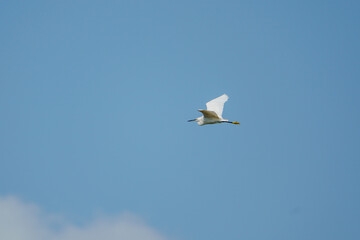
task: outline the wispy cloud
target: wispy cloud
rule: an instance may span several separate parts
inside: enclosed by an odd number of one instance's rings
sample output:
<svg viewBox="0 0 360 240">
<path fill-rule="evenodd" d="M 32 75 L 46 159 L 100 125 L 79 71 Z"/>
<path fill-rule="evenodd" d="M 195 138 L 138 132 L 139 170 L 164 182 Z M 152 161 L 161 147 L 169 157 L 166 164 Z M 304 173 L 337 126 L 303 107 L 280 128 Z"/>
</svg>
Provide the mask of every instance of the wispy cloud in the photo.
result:
<svg viewBox="0 0 360 240">
<path fill-rule="evenodd" d="M 17 240 L 100 240 L 104 239 L 109 240 L 165 240 L 167 239 L 154 229 L 147 225 L 137 217 L 128 213 L 115 217 L 99 217 L 90 224 L 83 226 L 77 226 L 73 224 L 62 221 L 58 230 L 53 228 L 54 219 L 50 214 L 46 214 L 36 205 L 24 203 L 15 197 L 0 197 L 0 239 Z"/>
</svg>

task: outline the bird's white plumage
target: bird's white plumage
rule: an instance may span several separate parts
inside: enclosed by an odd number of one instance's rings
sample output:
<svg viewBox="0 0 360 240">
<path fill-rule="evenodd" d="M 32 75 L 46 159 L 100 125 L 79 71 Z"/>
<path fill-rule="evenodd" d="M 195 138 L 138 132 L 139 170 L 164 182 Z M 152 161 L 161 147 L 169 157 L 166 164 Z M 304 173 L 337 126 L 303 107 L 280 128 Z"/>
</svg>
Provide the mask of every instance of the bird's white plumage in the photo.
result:
<svg viewBox="0 0 360 240">
<path fill-rule="evenodd" d="M 207 110 L 212 111 L 213 111 L 217 114 L 219 118 L 222 118 L 222 115 L 224 104 L 228 99 L 229 97 L 225 94 L 222 95 L 206 103 L 207 109 Z"/>
<path fill-rule="evenodd" d="M 216 120 L 221 120 L 221 119 L 217 114 L 216 112 L 207 110 L 197 110 L 203 114 L 204 118 Z"/>
<path fill-rule="evenodd" d="M 208 110 L 203 110 L 201 109 L 197 110 L 203 114 L 204 115 L 195 119 L 189 120 L 187 121 L 189 122 L 196 121 L 200 126 L 208 124 L 225 123 L 229 123 L 239 125 L 240 123 L 235 121 L 233 122 L 222 118 L 222 114 L 224 106 L 224 104 L 228 99 L 229 97 L 225 94 L 222 95 L 206 103 L 207 109 Z"/>
</svg>

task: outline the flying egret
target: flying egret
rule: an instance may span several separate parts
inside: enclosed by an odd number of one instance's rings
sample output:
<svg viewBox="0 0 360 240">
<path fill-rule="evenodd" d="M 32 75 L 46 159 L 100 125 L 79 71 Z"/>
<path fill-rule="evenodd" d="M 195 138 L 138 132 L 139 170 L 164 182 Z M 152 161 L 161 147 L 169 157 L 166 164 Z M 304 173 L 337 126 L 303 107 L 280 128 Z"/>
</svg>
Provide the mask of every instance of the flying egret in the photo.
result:
<svg viewBox="0 0 360 240">
<path fill-rule="evenodd" d="M 239 125 L 240 123 L 235 121 L 233 122 L 230 121 L 222 118 L 222 115 L 224 104 L 228 99 L 229 97 L 225 94 L 223 94 L 223 95 L 210 101 L 206 103 L 207 109 L 208 110 L 197 110 L 203 114 L 204 115 L 196 119 L 188 120 L 188 122 L 195 121 L 197 122 L 200 126 L 208 124 L 223 123 L 230 123 Z"/>
</svg>

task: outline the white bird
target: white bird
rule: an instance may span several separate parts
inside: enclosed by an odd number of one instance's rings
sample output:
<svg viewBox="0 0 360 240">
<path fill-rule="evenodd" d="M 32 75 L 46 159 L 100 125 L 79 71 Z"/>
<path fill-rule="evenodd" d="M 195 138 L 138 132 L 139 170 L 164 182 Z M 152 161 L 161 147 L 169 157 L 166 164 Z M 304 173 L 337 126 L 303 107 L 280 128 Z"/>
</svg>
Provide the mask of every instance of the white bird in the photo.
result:
<svg viewBox="0 0 360 240">
<path fill-rule="evenodd" d="M 210 101 L 206 103 L 207 109 L 208 110 L 197 110 L 203 114 L 204 115 L 196 119 L 188 120 L 188 122 L 195 121 L 197 122 L 200 126 L 208 124 L 223 123 L 230 123 L 239 125 L 240 123 L 235 121 L 233 122 L 230 121 L 222 118 L 222 115 L 224 104 L 228 99 L 229 97 L 225 94 L 223 94 L 223 95 Z"/>
</svg>

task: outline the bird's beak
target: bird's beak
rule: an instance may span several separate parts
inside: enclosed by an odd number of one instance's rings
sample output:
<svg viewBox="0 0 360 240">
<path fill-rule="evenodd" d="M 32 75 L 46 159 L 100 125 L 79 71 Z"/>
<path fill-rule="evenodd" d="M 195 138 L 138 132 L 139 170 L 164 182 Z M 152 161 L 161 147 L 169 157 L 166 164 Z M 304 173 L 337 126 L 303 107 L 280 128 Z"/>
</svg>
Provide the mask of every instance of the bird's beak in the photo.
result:
<svg viewBox="0 0 360 240">
<path fill-rule="evenodd" d="M 191 119 L 193 120 L 188 120 L 188 122 L 196 121 L 196 119 Z"/>
</svg>

